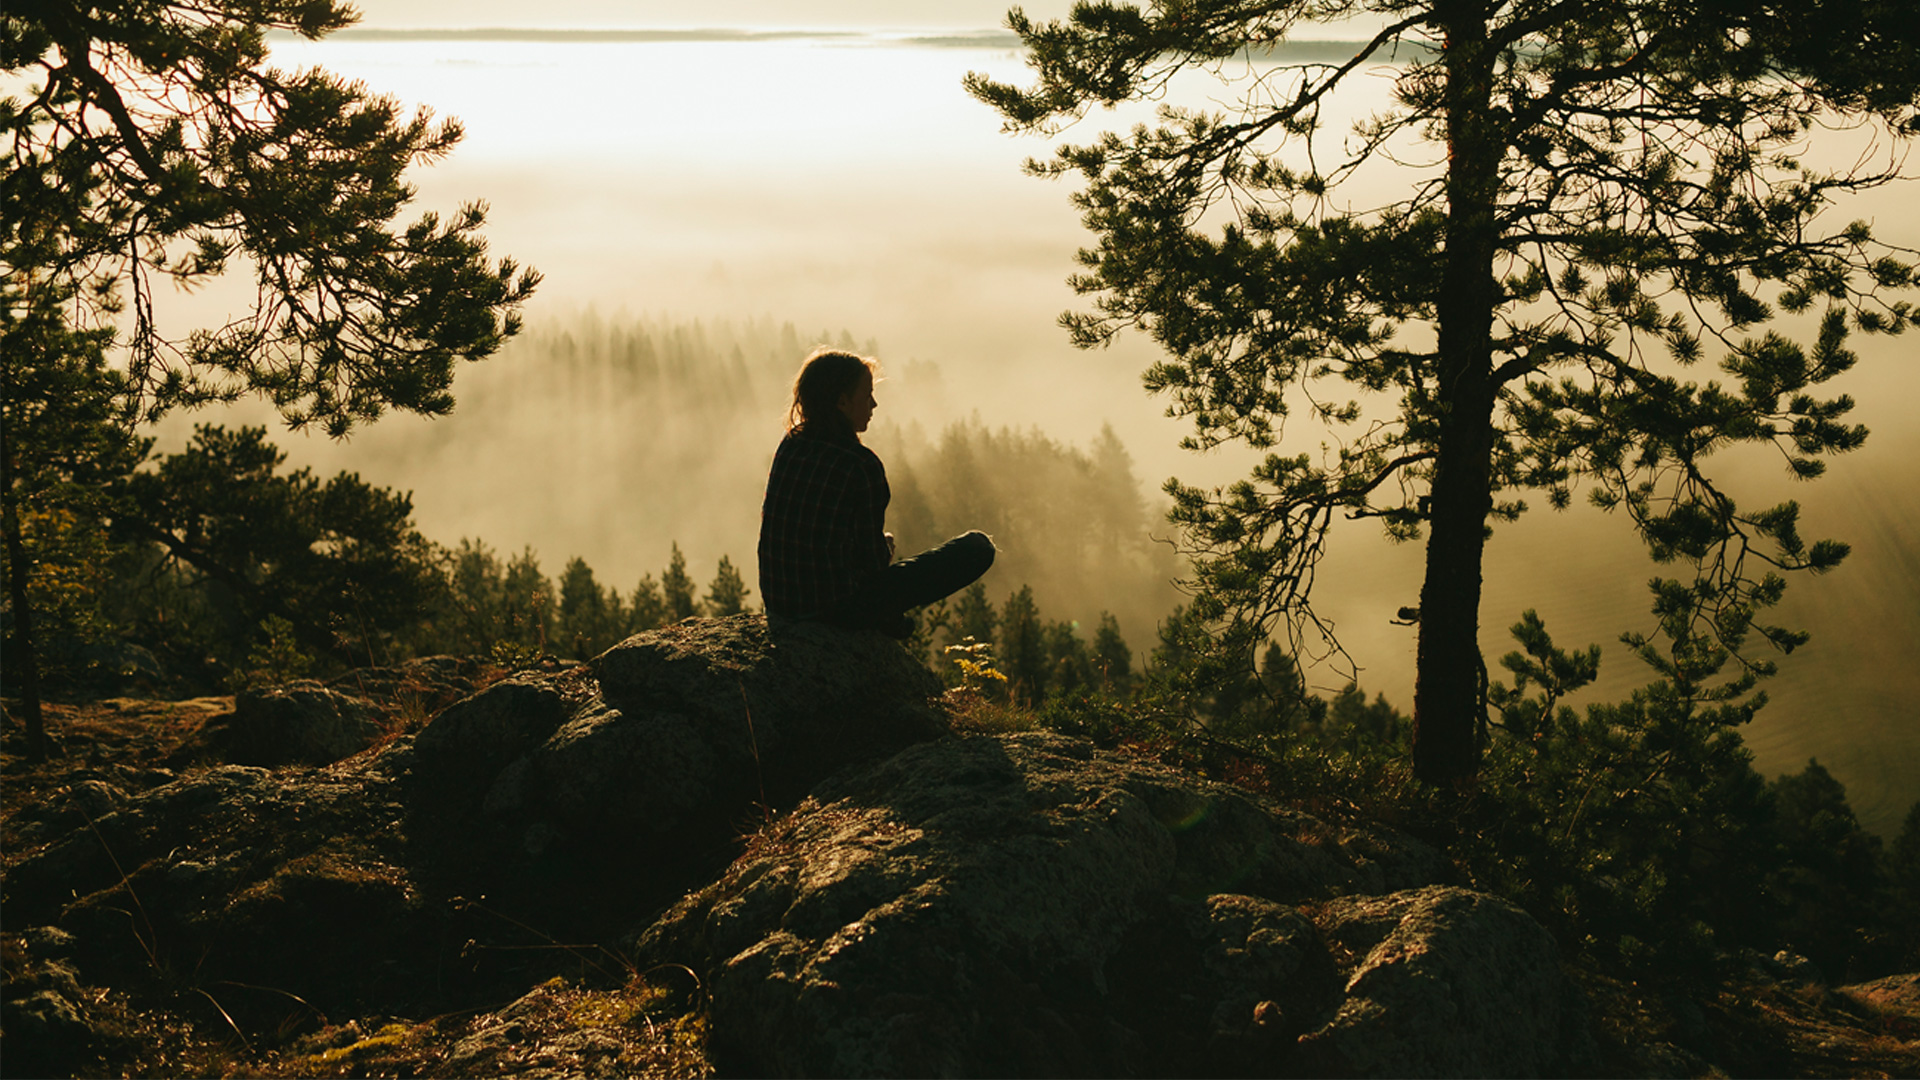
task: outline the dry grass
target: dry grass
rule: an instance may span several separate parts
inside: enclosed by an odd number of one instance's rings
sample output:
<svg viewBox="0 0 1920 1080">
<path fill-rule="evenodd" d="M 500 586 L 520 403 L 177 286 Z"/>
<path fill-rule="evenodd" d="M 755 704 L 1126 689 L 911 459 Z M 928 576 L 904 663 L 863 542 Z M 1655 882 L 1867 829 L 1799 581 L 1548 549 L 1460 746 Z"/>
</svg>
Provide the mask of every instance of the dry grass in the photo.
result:
<svg viewBox="0 0 1920 1080">
<path fill-rule="evenodd" d="M 954 728 L 959 731 L 981 734 L 1004 734 L 1037 729 L 1039 722 L 1032 710 L 1018 705 L 990 699 L 977 690 L 966 688 L 955 688 L 942 695 L 941 702 Z"/>
</svg>

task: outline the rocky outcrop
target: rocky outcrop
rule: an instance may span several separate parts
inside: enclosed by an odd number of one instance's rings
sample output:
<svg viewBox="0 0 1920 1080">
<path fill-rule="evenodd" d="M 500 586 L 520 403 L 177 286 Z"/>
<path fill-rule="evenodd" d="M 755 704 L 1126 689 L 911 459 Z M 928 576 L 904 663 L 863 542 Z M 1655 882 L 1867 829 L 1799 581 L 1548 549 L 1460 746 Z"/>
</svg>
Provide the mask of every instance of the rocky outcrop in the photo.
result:
<svg viewBox="0 0 1920 1080">
<path fill-rule="evenodd" d="M 88 1062 L 121 1035 L 94 988 L 142 979 L 198 990 L 237 1031 L 280 1032 L 288 1052 L 326 1072 L 401 1060 L 455 1073 L 616 1075 L 701 1068 L 708 1040 L 723 1069 L 751 1074 L 1198 1074 L 1497 1075 L 1567 1071 L 1583 1060 L 1583 1014 L 1543 929 L 1508 903 L 1448 885 L 1450 863 L 1429 846 L 1389 830 L 1295 813 L 1249 792 L 1059 734 L 955 735 L 947 729 L 932 676 L 890 639 L 805 627 L 773 634 L 759 617 L 691 621 L 628 640 L 590 662 L 516 674 L 456 702 L 423 727 L 323 767 L 226 765 L 153 772 L 151 786 L 80 775 L 33 812 L 6 821 L 5 946 L 35 958 L 4 998 L 9 1061 Z M 661 1015 L 644 974 L 686 979 L 685 1006 Z M 410 677 L 362 680 L 383 724 Z M 258 698 L 338 705 L 339 681 Z M 373 1015 L 464 1017 L 446 1026 L 339 1023 Z"/>
<path fill-rule="evenodd" d="M 691 621 L 628 639 L 581 667 L 555 675 L 517 676 L 443 711 L 418 737 L 413 768 L 422 812 L 485 830 L 498 839 L 502 859 L 540 859 L 552 851 L 617 854 L 621 859 L 678 861 L 722 848 L 772 809 L 790 807 L 814 784 L 842 766 L 878 758 L 946 732 L 946 721 L 930 701 L 941 687 L 927 670 L 888 638 L 805 625 L 770 633 L 764 617 L 746 615 Z"/>
<path fill-rule="evenodd" d="M 1560 968 L 1555 941 L 1533 918 L 1505 900 L 1459 888 L 1431 887 L 1378 896 L 1346 897 L 1324 906 L 1318 920 L 1331 946 L 1356 960 L 1345 974 L 1343 999 L 1333 1018 L 1301 1039 L 1297 1068 L 1320 1075 L 1404 1077 L 1431 1076 L 1532 1076 L 1563 1072 L 1594 1054 L 1583 1002 Z"/>
<path fill-rule="evenodd" d="M 259 721 L 256 747 L 275 747 L 277 768 L 229 764 L 156 773 L 156 785 L 139 791 L 100 779 L 71 784 L 8 824 L 5 889 L 7 925 L 56 924 L 75 934 L 85 966 L 99 970 L 189 969 L 201 978 L 274 988 L 315 1003 L 374 1002 L 390 1010 L 437 995 L 504 988 L 552 963 L 528 919 L 546 933 L 612 937 L 645 910 L 686 892 L 699 865 L 723 864 L 760 817 L 754 804 L 798 797 L 839 764 L 870 759 L 946 730 L 930 699 L 938 684 L 890 639 L 817 630 L 770 638 L 762 619 L 746 617 L 693 621 L 627 641 L 593 663 L 513 676 L 443 710 L 417 737 L 397 736 L 368 752 L 363 732 L 332 746 L 310 736 L 358 725 L 459 687 L 476 669 L 460 661 L 356 673 L 367 699 L 309 682 L 244 697 L 234 717 Z M 284 762 L 354 755 L 317 769 Z"/>
<path fill-rule="evenodd" d="M 1920 1036 L 1920 973 L 1907 973 L 1841 987 L 1838 992 L 1896 1021 L 1897 1025 L 1913 1035 Z"/>
<path fill-rule="evenodd" d="M 295 972 L 308 993 L 324 999 L 410 1000 L 425 995 L 420 959 L 446 944 L 424 928 L 440 919 L 415 882 L 405 838 L 397 827 L 404 814 L 390 756 L 364 757 L 330 769 L 273 771 L 258 767 L 226 766 L 199 771 L 118 802 L 113 809 L 28 854 L 9 868 L 5 881 L 8 921 L 56 921 L 79 940 L 74 953 L 94 970 L 189 969 L 211 978 L 278 986 Z"/>
<path fill-rule="evenodd" d="M 0 937 L 0 947 L 5 949 L 6 981 L 0 989 L 0 1032 L 5 1034 L 5 1062 L 9 1076 L 81 1075 L 86 1063 L 114 1042 L 115 1033 L 100 1024 L 89 1007 L 96 996 L 81 984 L 72 960 L 74 936 L 53 927 L 30 927 L 23 933 Z"/>
<path fill-rule="evenodd" d="M 796 813 L 761 832 L 719 882 L 685 899 L 636 941 L 646 962 L 681 962 L 709 974 L 715 1048 L 725 1067 L 750 1074 L 843 1075 L 1283 1073 L 1327 1064 L 1357 1075 L 1437 1074 L 1482 1063 L 1491 1074 L 1548 1071 L 1577 1049 L 1577 1016 L 1559 1011 L 1531 1026 L 1496 1014 L 1522 994 L 1558 1005 L 1573 1000 L 1547 933 L 1511 905 L 1461 889 L 1433 888 L 1448 864 L 1424 844 L 1380 830 L 1335 824 L 1275 808 L 1247 793 L 1047 733 L 952 739 L 910 749 L 871 769 L 822 786 Z M 1369 1059 L 1345 1041 L 1380 1035 L 1366 1025 L 1382 1008 L 1432 1010 L 1417 1020 L 1394 1013 L 1408 1034 L 1443 1027 L 1447 1037 L 1424 1056 L 1417 1045 Z M 1461 1055 L 1462 1045 L 1502 1035 L 1524 1038 L 1478 1060 Z M 1371 907 L 1338 898 L 1377 891 L 1390 895 Z M 1425 979 L 1478 980 L 1417 993 Z M 1335 957 L 1352 951 L 1363 958 L 1348 977 Z M 1460 950 L 1488 946 L 1479 967 Z"/>
</svg>

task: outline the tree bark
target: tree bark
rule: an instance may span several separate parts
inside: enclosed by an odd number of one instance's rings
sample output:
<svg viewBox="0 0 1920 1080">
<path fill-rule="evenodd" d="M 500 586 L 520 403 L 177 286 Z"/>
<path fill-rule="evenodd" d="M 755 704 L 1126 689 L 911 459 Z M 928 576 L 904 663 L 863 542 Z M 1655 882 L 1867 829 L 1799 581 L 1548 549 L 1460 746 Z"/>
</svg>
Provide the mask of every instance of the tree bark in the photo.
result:
<svg viewBox="0 0 1920 1080">
<path fill-rule="evenodd" d="M 1490 106 L 1491 64 L 1483 5 L 1473 0 L 1438 6 L 1446 36 L 1449 216 L 1438 306 L 1438 401 L 1442 411 L 1430 499 L 1426 571 L 1421 597 L 1414 711 L 1414 774 L 1428 783 L 1455 783 L 1471 778 L 1478 766 L 1477 732 L 1483 709 L 1483 665 L 1477 637 L 1486 523 L 1492 505 L 1490 488 L 1493 392 L 1491 322 L 1497 297 L 1492 270 L 1495 196 L 1500 147 Z"/>
<path fill-rule="evenodd" d="M 4 534 L 7 555 L 9 600 L 13 614 L 13 635 L 5 660 L 6 678 L 19 695 L 27 739 L 29 761 L 46 761 L 50 749 L 45 730 L 38 674 L 31 608 L 28 602 L 28 582 L 31 572 L 20 526 L 14 484 L 13 446 L 7 435 L 12 424 L 0 422 L 0 529 Z"/>
</svg>

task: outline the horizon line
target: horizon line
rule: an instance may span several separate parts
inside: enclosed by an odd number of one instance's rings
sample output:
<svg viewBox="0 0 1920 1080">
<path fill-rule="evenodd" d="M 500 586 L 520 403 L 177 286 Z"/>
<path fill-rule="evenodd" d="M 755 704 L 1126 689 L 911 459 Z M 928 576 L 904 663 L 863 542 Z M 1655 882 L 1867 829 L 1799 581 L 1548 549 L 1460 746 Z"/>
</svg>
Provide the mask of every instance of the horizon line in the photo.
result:
<svg viewBox="0 0 1920 1080">
<path fill-rule="evenodd" d="M 716 27 L 697 28 L 571 27 L 566 28 L 542 27 L 397 28 L 347 27 L 319 39 L 517 41 L 540 42 L 662 42 L 759 41 L 822 38 L 856 39 L 889 38 L 914 43 L 937 44 L 1019 44 L 1019 37 L 1009 30 L 970 30 L 804 27 L 758 28 Z M 304 40 L 299 34 L 286 30 L 269 30 L 269 38 Z"/>
<path fill-rule="evenodd" d="M 381 28 L 347 27 L 318 40 L 405 41 L 459 41 L 557 43 L 749 43 L 820 39 L 850 41 L 885 41 L 892 44 L 929 47 L 1020 48 L 1021 40 L 1013 31 L 1004 29 L 866 28 L 749 28 L 727 27 L 692 28 L 572 27 Z M 1278 42 L 1268 52 L 1345 59 L 1368 38 L 1342 39 L 1318 38 Z M 268 30 L 267 37 L 273 40 L 307 40 L 290 30 Z"/>
</svg>

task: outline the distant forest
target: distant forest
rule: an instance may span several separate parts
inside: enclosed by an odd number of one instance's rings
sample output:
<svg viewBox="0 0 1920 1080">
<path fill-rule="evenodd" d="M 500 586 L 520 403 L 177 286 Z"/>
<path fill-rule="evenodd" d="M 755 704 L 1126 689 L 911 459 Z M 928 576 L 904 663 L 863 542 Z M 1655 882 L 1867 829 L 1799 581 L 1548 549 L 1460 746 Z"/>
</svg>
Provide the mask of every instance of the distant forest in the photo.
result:
<svg viewBox="0 0 1920 1080">
<path fill-rule="evenodd" d="M 462 372 L 455 415 L 429 425 L 379 424 L 357 439 L 370 454 L 425 461 L 434 486 L 468 490 L 500 523 L 476 536 L 426 536 L 413 518 L 413 494 L 369 484 L 356 475 L 293 467 L 264 427 L 200 425 L 183 449 L 157 454 L 125 480 L 113 533 L 81 542 L 82 526 L 49 549 L 74 554 L 73 574 L 47 577 L 67 590 L 49 625 L 54 674 L 80 678 L 133 664 L 186 686 L 208 688 L 262 675 L 281 677 L 432 652 L 588 657 L 629 634 L 688 616 L 754 609 L 758 503 L 798 362 L 818 341 L 879 355 L 847 333 L 803 337 L 792 324 L 607 320 L 590 313 L 532 328 L 493 361 Z M 950 413 L 935 364 L 883 360 L 882 417 L 868 438 L 887 463 L 894 495 L 888 523 L 906 554 L 973 527 L 993 534 L 1002 554 L 961 612 L 933 611 L 919 646 L 938 667 L 934 650 L 972 635 L 987 641 L 999 625 L 1019 646 L 1007 662 L 1028 695 L 1057 680 L 1083 685 L 1098 669 L 1123 680 L 1135 665 L 1124 641 L 1149 641 L 1177 602 L 1175 553 L 1152 538 L 1164 516 L 1146 500 L 1126 449 L 1109 429 L 1084 448 Z M 527 519 L 579 540 L 577 547 L 541 550 L 511 540 Z M 613 548 L 641 572 L 613 573 L 583 555 Z M 130 662 L 133 645 L 157 658 Z"/>
<path fill-rule="evenodd" d="M 804 354 L 823 342 L 880 357 L 879 411 L 867 439 L 886 463 L 894 496 L 888 522 L 905 554 L 974 527 L 992 534 L 1001 554 L 984 584 L 997 601 L 1028 585 L 1042 608 L 1057 617 L 1091 626 L 1110 611 L 1130 637 L 1145 638 L 1181 597 L 1171 583 L 1182 565 L 1168 544 L 1163 506 L 1149 500 L 1126 449 L 1110 430 L 1077 447 L 1038 430 L 1011 430 L 954 409 L 946 392 L 947 379 L 966 379 L 967 372 L 888 353 L 880 343 L 842 331 L 807 333 L 774 320 L 684 321 L 602 316 L 590 311 L 533 325 L 495 360 L 462 373 L 455 415 L 433 424 L 373 430 L 361 438 L 385 453 L 437 460 L 435 482 L 465 489 L 464 500 L 480 509 L 476 540 L 513 549 L 527 519 L 541 521 L 568 546 L 536 545 L 552 564 L 578 554 L 599 568 L 623 567 L 621 585 L 634 569 L 661 565 L 676 542 L 695 566 L 711 566 L 727 555 L 754 586 L 758 516 L 768 465 L 782 432 L 792 379 Z"/>
</svg>

